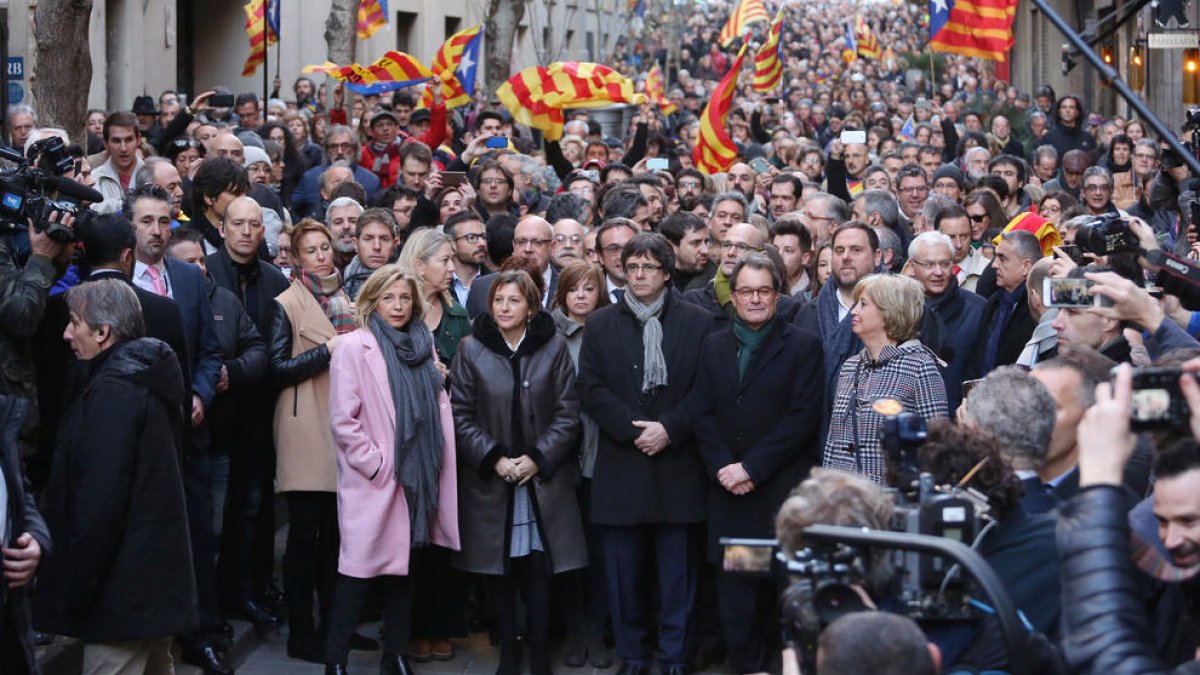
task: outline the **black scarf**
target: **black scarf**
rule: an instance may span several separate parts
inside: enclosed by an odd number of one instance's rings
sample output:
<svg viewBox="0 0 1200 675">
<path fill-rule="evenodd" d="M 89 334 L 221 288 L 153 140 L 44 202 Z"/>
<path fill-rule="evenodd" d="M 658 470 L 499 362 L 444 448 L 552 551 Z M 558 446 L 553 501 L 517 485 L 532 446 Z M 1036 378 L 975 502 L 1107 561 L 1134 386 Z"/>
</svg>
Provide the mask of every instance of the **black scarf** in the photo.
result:
<svg viewBox="0 0 1200 675">
<path fill-rule="evenodd" d="M 433 362 L 433 335 L 421 319 L 413 318 L 404 331 L 394 329 L 376 314 L 371 314 L 369 327 L 379 344 L 385 361 L 395 409 L 394 477 L 402 484 L 408 506 L 412 530 L 411 547 L 428 545 L 430 537 L 429 522 L 437 510 L 443 442 L 437 394 L 442 386 L 442 379 Z"/>
</svg>

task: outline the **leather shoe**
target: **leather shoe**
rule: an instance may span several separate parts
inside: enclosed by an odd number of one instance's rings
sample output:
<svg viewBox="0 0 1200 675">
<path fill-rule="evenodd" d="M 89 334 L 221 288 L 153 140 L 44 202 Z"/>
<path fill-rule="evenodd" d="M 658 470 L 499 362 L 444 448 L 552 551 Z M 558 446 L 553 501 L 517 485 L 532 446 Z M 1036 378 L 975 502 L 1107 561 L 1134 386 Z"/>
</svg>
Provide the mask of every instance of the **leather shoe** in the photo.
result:
<svg viewBox="0 0 1200 675">
<path fill-rule="evenodd" d="M 403 654 L 385 653 L 381 660 L 380 671 L 381 675 L 412 675 L 412 671 L 407 659 Z"/>
<path fill-rule="evenodd" d="M 617 675 L 649 675 L 650 668 L 646 665 L 633 664 L 623 663 L 617 672 Z"/>
<path fill-rule="evenodd" d="M 227 613 L 230 617 L 248 621 L 257 626 L 277 626 L 283 624 L 283 616 L 273 611 L 266 606 L 254 600 L 248 600 L 233 608 Z"/>
<path fill-rule="evenodd" d="M 282 604 L 284 600 L 284 593 L 273 581 L 260 586 L 257 592 L 257 602 L 264 604 Z"/>
<path fill-rule="evenodd" d="M 406 653 L 408 658 L 415 662 L 422 663 L 429 662 L 432 658 L 432 652 L 429 640 L 422 638 L 410 638 L 407 644 Z"/>
<path fill-rule="evenodd" d="M 197 644 L 191 645 L 184 643 L 182 647 L 181 659 L 184 663 L 198 667 L 207 675 L 233 675 L 235 670 L 226 663 L 222 654 L 212 644 Z"/>
<path fill-rule="evenodd" d="M 430 655 L 433 660 L 438 661 L 445 661 L 452 660 L 455 655 L 455 651 L 453 645 L 449 639 L 436 639 L 430 641 Z"/>
<path fill-rule="evenodd" d="M 347 666 L 340 664 L 327 664 L 325 666 L 325 675 L 348 675 Z"/>
</svg>

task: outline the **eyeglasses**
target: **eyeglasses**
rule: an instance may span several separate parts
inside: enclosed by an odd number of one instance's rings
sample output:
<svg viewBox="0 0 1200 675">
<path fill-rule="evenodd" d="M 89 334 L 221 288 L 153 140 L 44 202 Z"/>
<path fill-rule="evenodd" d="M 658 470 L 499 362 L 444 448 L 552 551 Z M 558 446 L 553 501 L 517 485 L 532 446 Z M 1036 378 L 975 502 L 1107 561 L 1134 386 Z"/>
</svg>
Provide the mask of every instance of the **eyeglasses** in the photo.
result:
<svg viewBox="0 0 1200 675">
<path fill-rule="evenodd" d="M 555 235 L 554 240 L 557 242 L 561 243 L 569 241 L 574 244 L 581 243 L 584 237 L 583 235 L 563 235 Z"/>
<path fill-rule="evenodd" d="M 626 274 L 634 274 L 647 273 L 647 274 L 659 271 L 663 269 L 663 265 L 651 264 L 628 263 L 623 266 Z"/>
<path fill-rule="evenodd" d="M 350 150 L 354 148 L 354 143 L 350 142 L 336 143 L 331 142 L 326 144 L 327 149 L 332 150 Z"/>
<path fill-rule="evenodd" d="M 988 218 L 988 214 L 970 214 L 969 217 L 973 222 L 979 223 L 983 221 Z"/>
<path fill-rule="evenodd" d="M 699 182 L 693 181 L 681 181 L 677 184 L 679 189 L 698 189 L 703 185 Z"/>
<path fill-rule="evenodd" d="M 732 249 L 737 249 L 739 253 L 745 254 L 752 252 L 762 252 L 762 247 L 753 247 L 745 243 L 739 242 L 721 241 L 719 246 L 722 251 L 728 251 Z"/>
<path fill-rule="evenodd" d="M 948 270 L 952 269 L 954 263 L 950 260 L 928 261 L 923 261 L 912 259 L 912 263 L 924 270 L 928 271 L 933 269 Z"/>
<path fill-rule="evenodd" d="M 486 235 L 482 233 L 469 233 L 454 237 L 455 241 L 464 240 L 471 244 L 474 244 L 486 239 Z"/>
<path fill-rule="evenodd" d="M 543 246 L 550 243 L 551 239 L 522 238 L 512 240 L 515 248 L 523 248 L 527 246 Z"/>
<path fill-rule="evenodd" d="M 746 288 L 736 289 L 732 291 L 740 299 L 744 301 L 748 301 L 752 299 L 769 299 L 775 295 L 775 289 L 767 287 L 751 289 Z"/>
</svg>

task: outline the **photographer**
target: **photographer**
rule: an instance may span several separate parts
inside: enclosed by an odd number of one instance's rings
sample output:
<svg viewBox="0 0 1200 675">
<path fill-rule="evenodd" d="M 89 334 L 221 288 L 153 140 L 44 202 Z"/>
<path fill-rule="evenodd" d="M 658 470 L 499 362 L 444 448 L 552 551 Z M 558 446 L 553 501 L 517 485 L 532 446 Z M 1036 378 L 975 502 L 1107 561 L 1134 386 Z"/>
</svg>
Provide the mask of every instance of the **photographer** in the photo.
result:
<svg viewBox="0 0 1200 675">
<path fill-rule="evenodd" d="M 1133 567 L 1126 499 L 1122 484 L 1123 470 L 1135 447 L 1135 435 L 1129 430 L 1134 387 L 1132 369 L 1122 365 L 1114 384 L 1102 383 L 1096 387 L 1096 402 L 1085 414 L 1079 429 L 1081 491 L 1062 505 L 1058 527 L 1058 544 L 1063 584 L 1063 650 L 1073 673 L 1121 675 L 1132 673 L 1156 675 L 1172 672 L 1147 638 L 1151 633 L 1149 619 L 1142 608 L 1141 577 Z M 1194 439 L 1185 439 L 1164 450 L 1156 460 L 1155 471 L 1158 478 L 1153 499 L 1160 535 L 1176 567 L 1192 571 L 1200 561 L 1200 545 L 1194 533 L 1196 516 L 1200 508 L 1200 448 Z M 1181 378 L 1180 388 L 1192 411 L 1200 411 L 1200 386 L 1191 375 Z M 1175 668 L 1175 674 L 1200 673 L 1200 664 L 1193 661 Z M 1193 412 L 1190 423 L 1193 435 L 1200 433 L 1200 414 Z M 1192 374 L 1200 370 L 1200 361 L 1194 360 L 1184 365 Z"/>
</svg>

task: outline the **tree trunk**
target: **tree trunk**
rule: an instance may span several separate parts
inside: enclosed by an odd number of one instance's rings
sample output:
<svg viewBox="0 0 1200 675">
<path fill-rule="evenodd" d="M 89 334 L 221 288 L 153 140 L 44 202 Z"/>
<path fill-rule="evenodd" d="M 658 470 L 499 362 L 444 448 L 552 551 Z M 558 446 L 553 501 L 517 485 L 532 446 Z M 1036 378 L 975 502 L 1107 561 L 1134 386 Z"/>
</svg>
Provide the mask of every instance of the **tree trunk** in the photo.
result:
<svg viewBox="0 0 1200 675">
<path fill-rule="evenodd" d="M 488 0 L 485 22 L 487 37 L 485 43 L 486 79 L 485 84 L 489 91 L 493 91 L 509 78 L 514 70 L 512 58 L 517 29 L 525 13 L 525 3 L 521 0 Z"/>
<path fill-rule="evenodd" d="M 34 16 L 34 35 L 36 42 L 36 62 L 30 79 L 38 113 L 38 125 L 44 127 L 51 126 L 66 129 L 72 139 L 86 146 L 85 126 L 88 94 L 92 77 L 92 63 L 89 48 L 88 31 L 93 0 L 41 0 L 37 4 Z"/>
<path fill-rule="evenodd" d="M 359 0 L 333 0 L 329 15 L 326 22 L 324 35 L 327 45 L 328 60 L 340 66 L 346 66 L 354 63 L 357 37 L 357 11 L 360 4 Z M 326 87 L 325 109 L 333 108 L 333 85 Z"/>
</svg>

